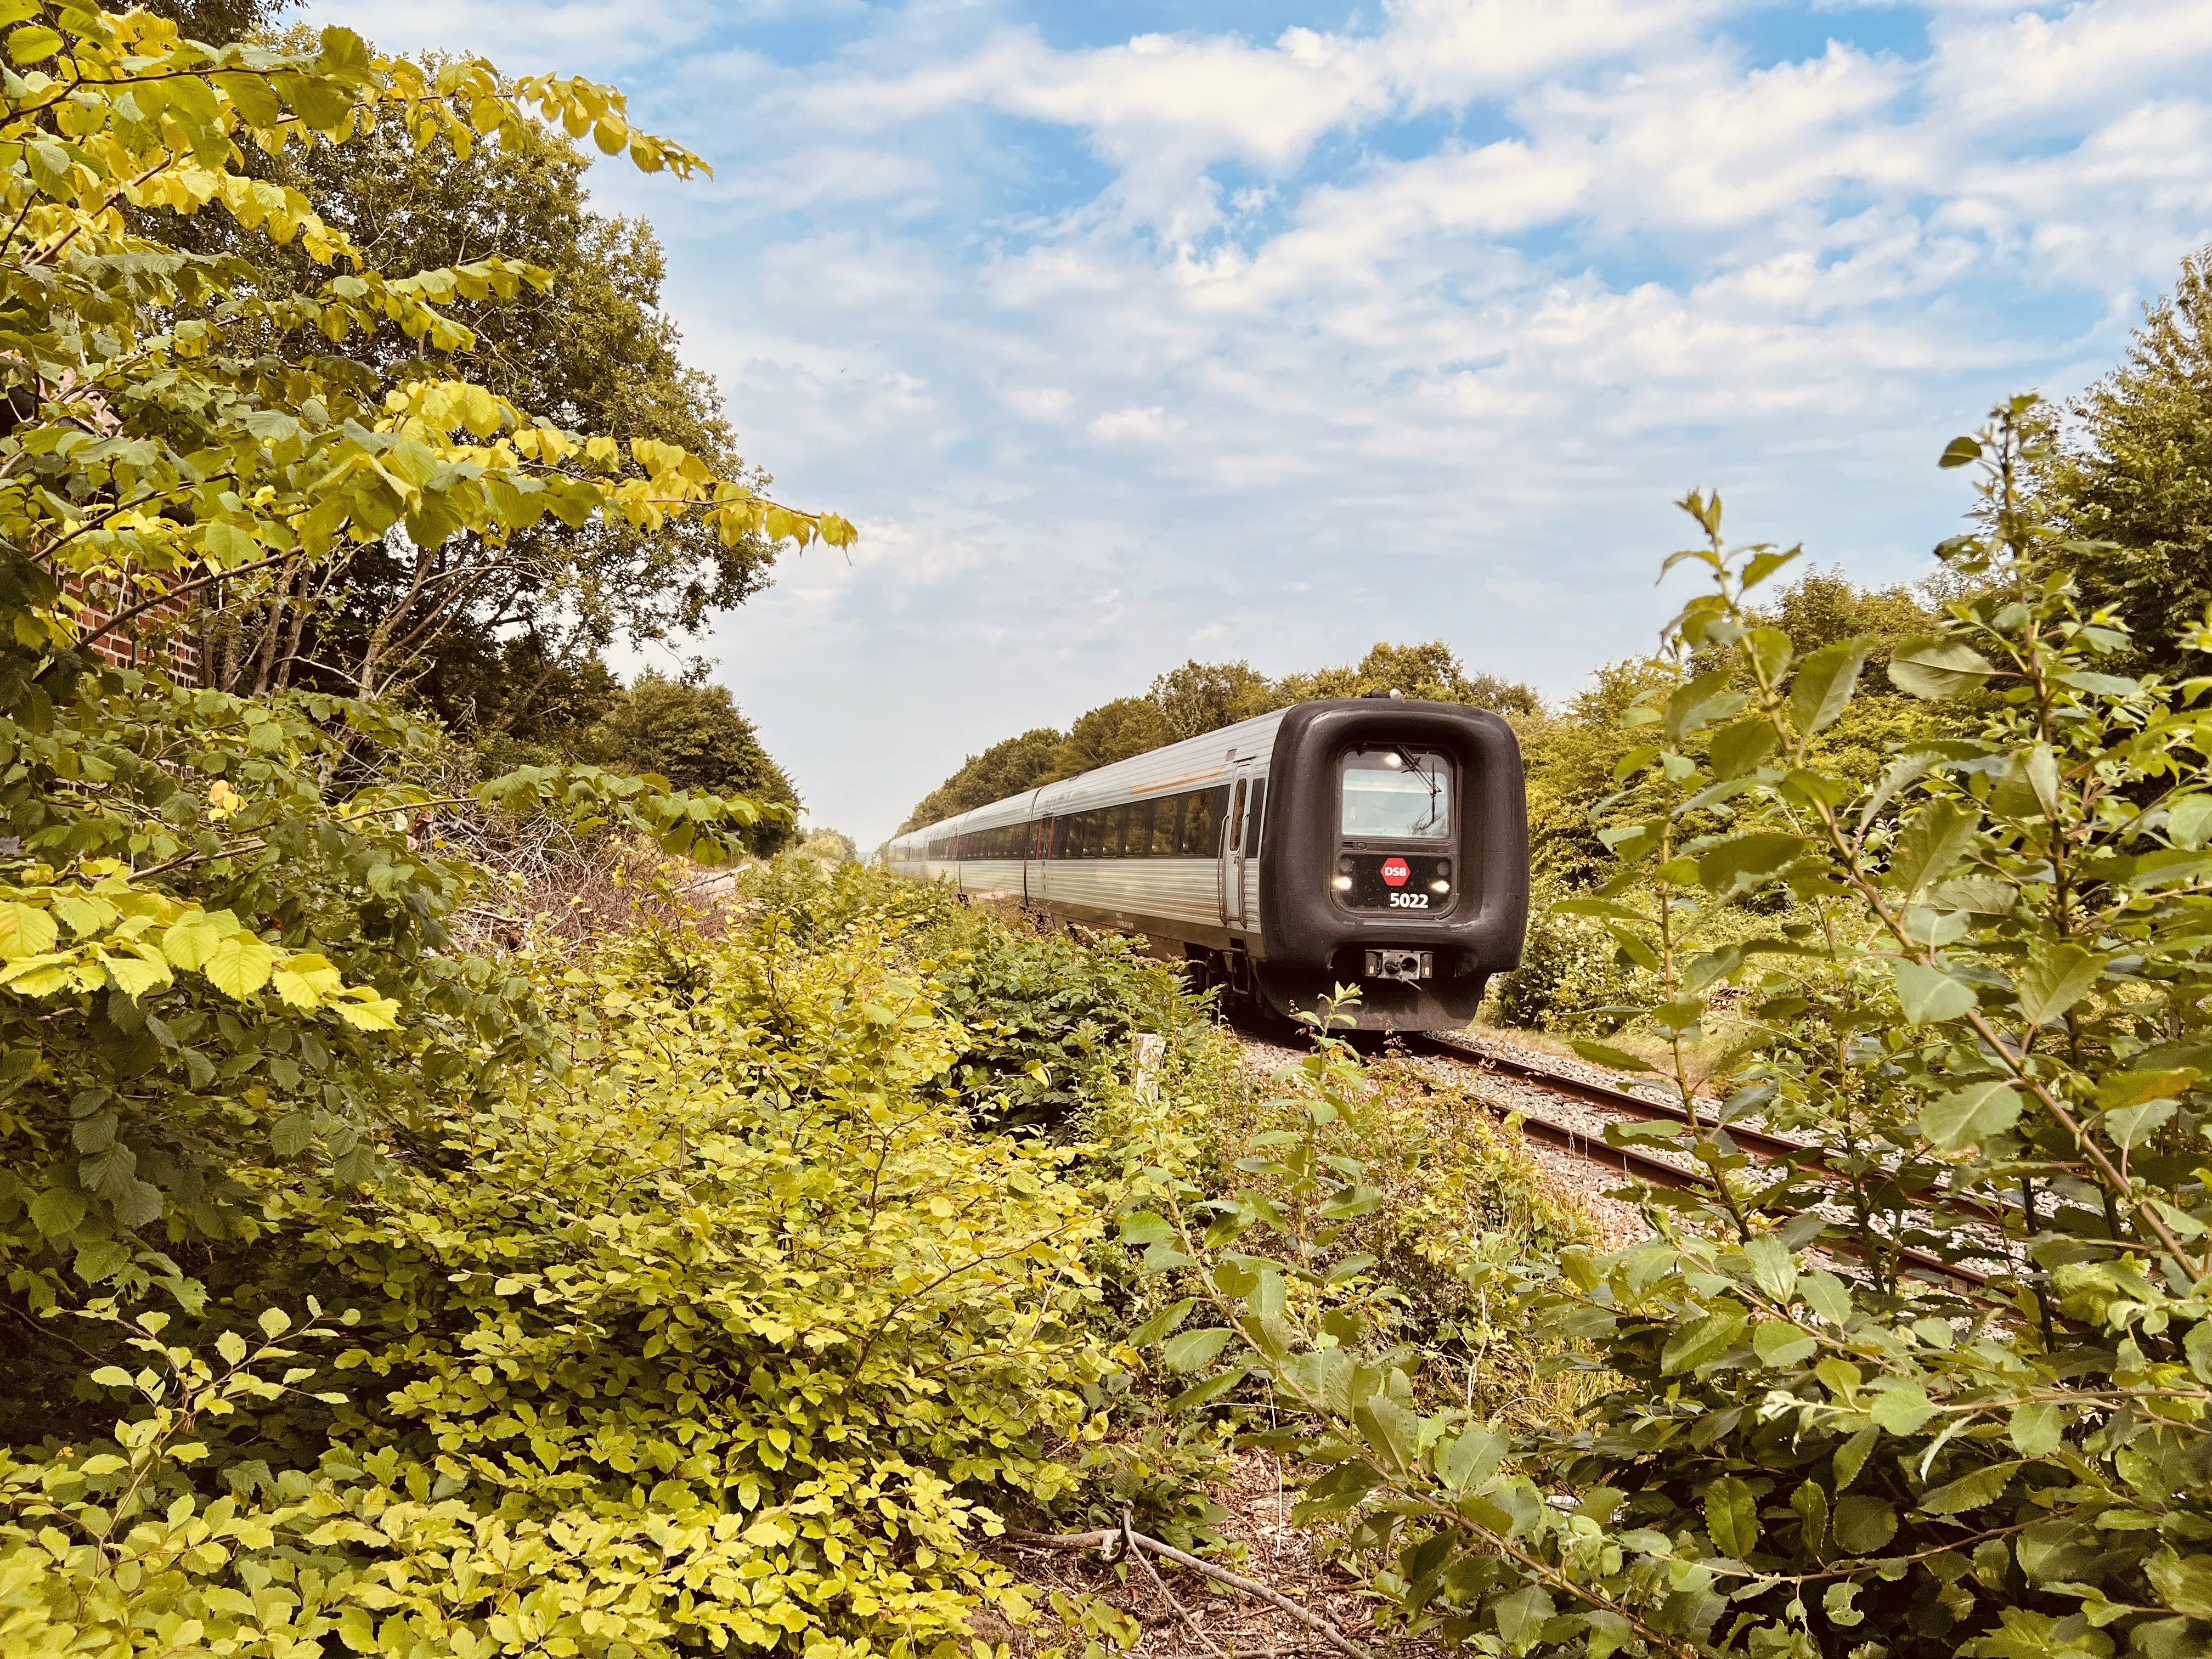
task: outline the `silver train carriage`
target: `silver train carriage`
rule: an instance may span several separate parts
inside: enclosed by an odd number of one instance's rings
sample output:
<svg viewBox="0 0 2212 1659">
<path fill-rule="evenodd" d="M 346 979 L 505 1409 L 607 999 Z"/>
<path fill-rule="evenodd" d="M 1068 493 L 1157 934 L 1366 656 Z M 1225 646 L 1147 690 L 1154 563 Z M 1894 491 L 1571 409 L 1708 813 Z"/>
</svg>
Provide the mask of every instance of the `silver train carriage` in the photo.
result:
<svg viewBox="0 0 2212 1659">
<path fill-rule="evenodd" d="M 1462 705 L 1407 700 L 1393 696 L 1308 702 L 973 810 L 893 840 L 888 853 L 895 870 L 954 884 L 968 895 L 1009 899 L 1066 921 L 1145 936 L 1156 951 L 1188 959 L 1202 982 L 1221 984 L 1232 1004 L 1281 1018 L 1312 1009 L 1340 984 L 1357 984 L 1356 1027 L 1376 1030 L 1456 1029 L 1474 1018 L 1490 975 L 1519 963 L 1530 895 L 1523 773 L 1514 732 L 1498 714 Z"/>
</svg>

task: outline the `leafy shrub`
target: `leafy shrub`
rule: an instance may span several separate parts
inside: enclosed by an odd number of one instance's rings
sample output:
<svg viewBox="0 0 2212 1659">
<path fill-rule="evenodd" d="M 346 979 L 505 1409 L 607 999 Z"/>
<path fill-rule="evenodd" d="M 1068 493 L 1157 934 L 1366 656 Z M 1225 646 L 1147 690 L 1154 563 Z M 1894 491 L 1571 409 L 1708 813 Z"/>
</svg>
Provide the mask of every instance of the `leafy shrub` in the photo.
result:
<svg viewBox="0 0 2212 1659">
<path fill-rule="evenodd" d="M 770 921 L 754 932 L 684 946 L 711 977 L 673 998 L 625 969 L 630 945 L 540 976 L 566 1062 L 555 1075 L 522 1072 L 491 1102 L 462 1093 L 423 1103 L 385 1182 L 349 1194 L 295 1181 L 270 1191 L 258 1244 L 222 1262 L 217 1310 L 300 1297 L 359 1309 L 314 1395 L 288 1389 L 198 1420 L 191 1443 L 147 1440 L 161 1412 L 124 1421 L 112 1449 L 86 1451 L 133 1388 L 118 1370 L 54 1427 L 74 1444 L 15 1456 L 4 1473 L 21 1499 L 10 1560 L 51 1611 L 88 1594 L 126 1622 L 246 1602 L 282 1563 L 313 1560 L 323 1604 L 294 1635 L 333 1627 L 355 1641 L 373 1614 L 379 1651 L 416 1641 L 503 1648 L 531 1621 L 597 1651 L 950 1639 L 980 1600 L 1024 1619 L 1028 1606 L 1010 1576 L 977 1554 L 981 1498 L 1048 1507 L 1077 1485 L 1081 1448 L 1105 1431 L 1085 1391 L 1116 1370 L 1084 1261 L 1100 1220 L 1066 1174 L 1073 1153 L 1025 1138 L 970 1134 L 941 1087 L 963 1036 L 883 939 L 854 935 L 836 952 L 806 952 Z M 42 1517 L 95 1528 L 99 1504 L 46 1516 L 52 1493 L 106 1498 L 124 1471 L 171 1517 L 207 1510 L 218 1529 L 148 1580 L 88 1547 L 56 1561 L 34 1540 Z M 185 1388 L 207 1392 L 185 1350 L 159 1349 Z M 390 1569 L 452 1552 L 447 1571 Z"/>
<path fill-rule="evenodd" d="M 1622 964 L 1620 947 L 1600 921 L 1559 912 L 1553 906 L 1565 890 L 1554 883 L 1540 881 L 1533 896 L 1530 919 L 1520 964 L 1493 979 L 1488 998 L 1492 1015 L 1499 1023 L 1517 1027 L 1547 1030 L 1582 1021 L 1599 1009 L 1624 1004 L 1632 994 L 1632 965 Z"/>
<path fill-rule="evenodd" d="M 2124 678 L 2104 666 L 2128 641 L 2110 615 L 2079 611 L 2056 538 L 2021 507 L 2023 398 L 1945 458 L 1987 465 L 1983 531 L 1943 550 L 1971 586 L 1934 633 L 1899 642 L 1888 672 L 1906 692 L 1936 699 L 1987 688 L 1979 731 L 1910 745 L 1871 788 L 1819 768 L 1813 741 L 1848 708 L 1871 640 L 1840 640 L 1800 659 L 1745 599 L 1794 553 L 1724 546 L 1717 501 L 1691 496 L 1706 544 L 1678 556 L 1712 578 L 1669 630 L 1678 661 L 1726 654 L 1630 708 L 1648 787 L 1607 830 L 1619 872 L 1577 909 L 1614 923 L 1653 957 L 1656 997 L 1639 1012 L 1670 1057 L 1658 1066 L 1589 1044 L 1586 1053 L 1663 1073 L 1682 1094 L 1718 988 L 1753 980 L 1763 1025 L 1742 1031 L 1724 1117 L 1759 1110 L 1808 1139 L 1803 1160 L 1754 1165 L 1708 1117 L 1684 1142 L 1717 1178 L 1712 1194 L 1653 1194 L 1654 1240 L 1618 1253 L 1469 1267 L 1522 1317 L 1577 1344 L 1597 1393 L 1576 1420 L 1518 1434 L 1421 1397 L 1410 1355 L 1362 1307 L 1363 1255 L 1342 1256 L 1343 1227 L 1376 1200 L 1364 1159 L 1311 1170 L 1307 1201 L 1331 1229 L 1301 1233 L 1255 1199 L 1162 1179 L 1124 1226 L 1190 1290 L 1192 1323 L 1167 1350 L 1200 1374 L 1193 1398 L 1220 1397 L 1255 1373 L 1323 1433 L 1303 1448 L 1316 1473 L 1297 1513 L 1389 1558 L 1372 1582 L 1404 1626 L 1498 1653 L 2030 1656 L 2195 1653 L 2212 1621 L 2212 1206 L 2201 1147 L 2212 1000 L 2202 946 L 2212 885 L 2205 682 Z M 1760 939 L 1700 937 L 1709 919 L 1778 884 L 1814 915 Z M 1330 1104 L 1349 1054 L 1323 1052 L 1310 1101 Z M 2184 643 L 2212 650 L 2212 617 Z M 1983 1275 L 1948 1281 L 1928 1261 Z"/>
</svg>

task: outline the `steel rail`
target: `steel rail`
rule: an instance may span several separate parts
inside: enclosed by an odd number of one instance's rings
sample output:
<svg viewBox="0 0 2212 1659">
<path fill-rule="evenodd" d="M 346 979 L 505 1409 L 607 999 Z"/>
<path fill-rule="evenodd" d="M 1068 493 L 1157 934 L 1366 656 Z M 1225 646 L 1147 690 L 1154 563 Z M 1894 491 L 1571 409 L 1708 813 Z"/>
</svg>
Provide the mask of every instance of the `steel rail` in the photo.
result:
<svg viewBox="0 0 2212 1659">
<path fill-rule="evenodd" d="M 1444 1033 L 1423 1033 L 1419 1039 L 1429 1049 L 1454 1062 L 1487 1068 L 1642 1121 L 1677 1122 L 1702 1131 L 1724 1133 L 1733 1146 L 1766 1160 L 1809 1164 L 1844 1180 L 1850 1177 L 1823 1150 L 1808 1143 L 1736 1123 L 1722 1123 L 1717 1116 L 1696 1122 L 1681 1104 L 1571 1075 L 1530 1061 L 1471 1048 Z M 2020 1218 L 2017 1206 L 1998 1205 L 1936 1188 L 1926 1194 L 1929 1206 L 1943 1208 L 2002 1228 Z"/>
<path fill-rule="evenodd" d="M 1714 1177 L 1705 1170 L 1689 1169 L 1638 1147 L 1615 1145 L 1568 1125 L 1494 1101 L 1484 1101 L 1485 1108 L 1501 1121 L 1517 1117 L 1525 1136 L 1652 1185 L 1674 1189 L 1716 1188 Z M 1477 1070 L 1493 1069 L 1546 1089 L 1647 1120 L 1691 1122 L 1688 1114 L 1680 1106 L 1555 1072 L 1547 1067 L 1474 1050 L 1437 1034 L 1421 1034 L 1419 1046 L 1451 1062 Z M 1716 1125 L 1732 1142 L 1765 1158 L 1805 1161 L 1832 1168 L 1818 1149 L 1765 1133 Z M 1992 1276 L 1901 1244 L 1891 1249 L 1902 1267 L 1984 1289 Z M 2007 1217 L 1972 1200 L 1952 1200 L 1955 1207 L 2002 1223 Z M 1823 1241 L 1822 1247 L 1863 1255 L 1863 1249 L 1846 1241 Z M 1782 1213 L 1799 1213 L 1774 1206 Z"/>
</svg>

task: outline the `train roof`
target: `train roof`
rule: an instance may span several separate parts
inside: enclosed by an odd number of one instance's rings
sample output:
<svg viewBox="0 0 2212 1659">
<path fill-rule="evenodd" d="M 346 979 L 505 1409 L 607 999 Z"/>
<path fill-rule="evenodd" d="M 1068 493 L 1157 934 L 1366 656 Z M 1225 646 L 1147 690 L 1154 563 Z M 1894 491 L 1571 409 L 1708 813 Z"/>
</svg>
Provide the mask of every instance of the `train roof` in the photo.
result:
<svg viewBox="0 0 2212 1659">
<path fill-rule="evenodd" d="M 918 829 L 893 840 L 892 845 L 1007 823 L 1226 781 L 1233 761 L 1270 756 L 1275 734 L 1288 710 L 1282 708 L 1066 779 L 1036 787 Z"/>
<path fill-rule="evenodd" d="M 1277 731 L 1291 709 L 1286 707 L 1059 781 L 1039 786 L 895 837 L 890 844 L 897 847 L 950 834 L 994 828 L 1043 816 L 1069 812 L 1227 781 L 1234 762 L 1248 759 L 1267 760 L 1272 754 Z M 1422 707 L 1471 708 L 1468 705 L 1422 703 Z M 1316 702 L 1361 702 L 1364 699 L 1320 699 Z"/>
</svg>

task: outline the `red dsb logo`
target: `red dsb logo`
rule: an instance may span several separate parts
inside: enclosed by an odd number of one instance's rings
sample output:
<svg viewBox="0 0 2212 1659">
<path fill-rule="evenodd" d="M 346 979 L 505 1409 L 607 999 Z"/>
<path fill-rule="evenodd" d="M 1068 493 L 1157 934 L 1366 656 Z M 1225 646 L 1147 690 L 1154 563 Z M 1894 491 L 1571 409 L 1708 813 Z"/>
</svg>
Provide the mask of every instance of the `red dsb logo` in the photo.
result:
<svg viewBox="0 0 2212 1659">
<path fill-rule="evenodd" d="M 1394 856 L 1385 860 L 1379 872 L 1384 883 L 1393 888 L 1402 887 L 1411 876 L 1410 867 L 1404 859 Z"/>
</svg>

